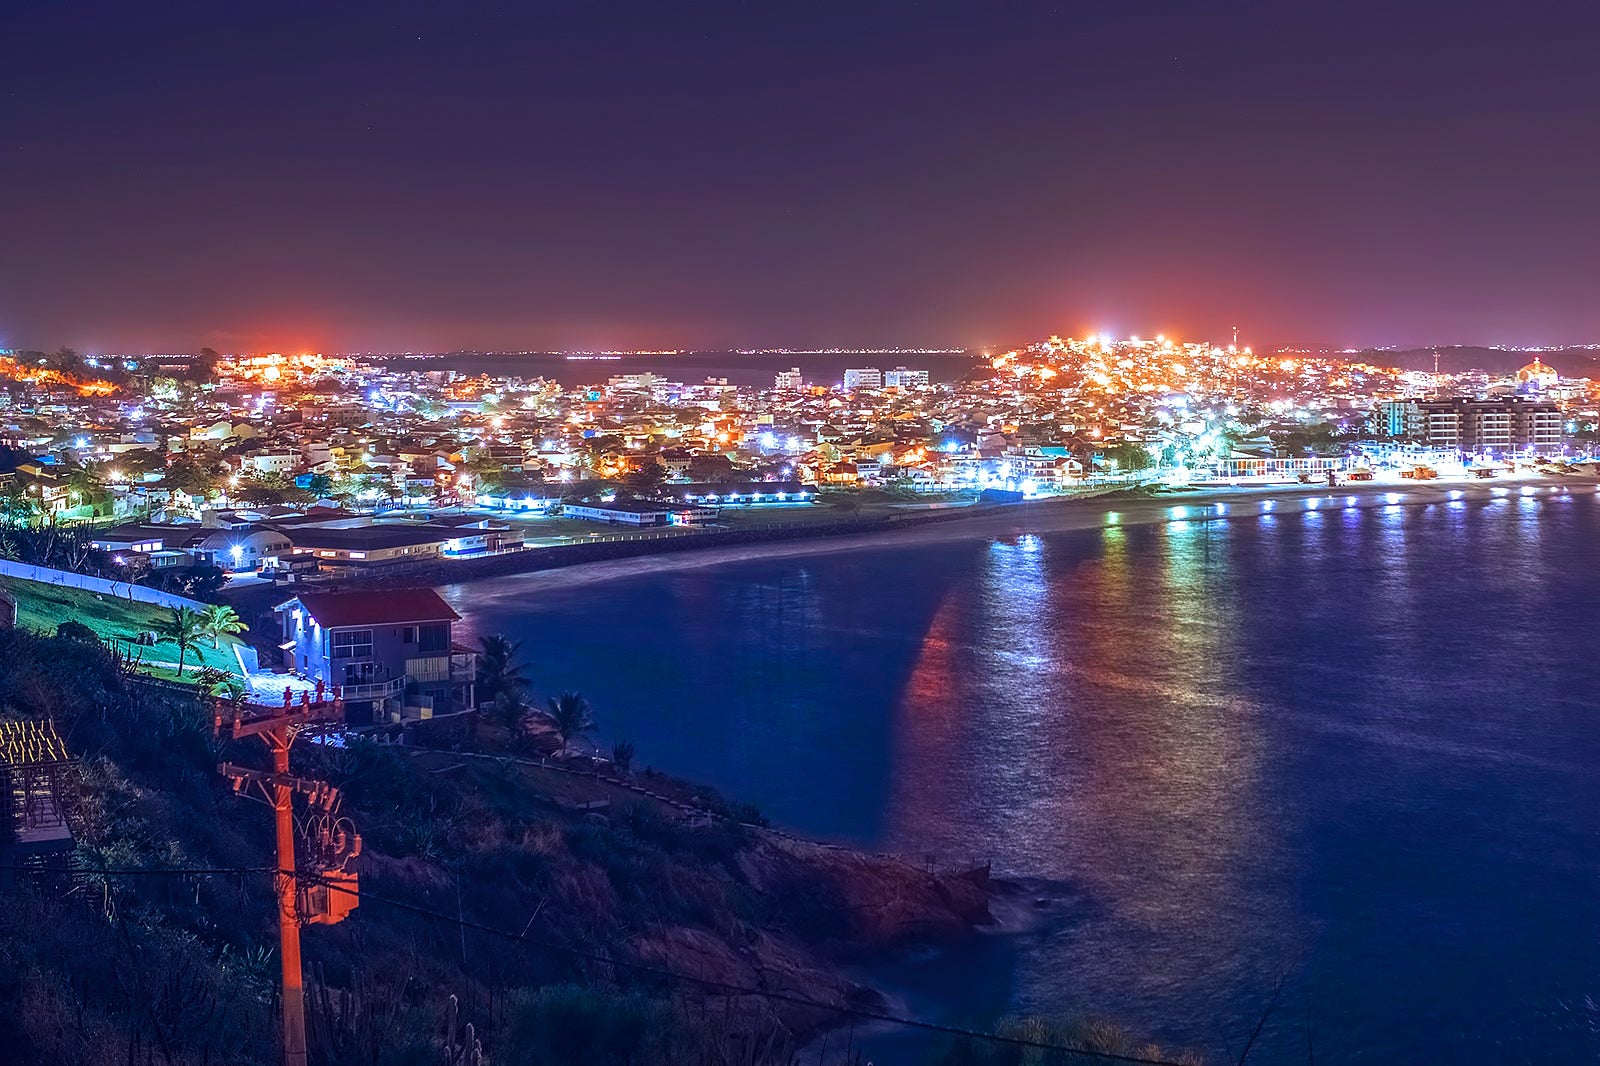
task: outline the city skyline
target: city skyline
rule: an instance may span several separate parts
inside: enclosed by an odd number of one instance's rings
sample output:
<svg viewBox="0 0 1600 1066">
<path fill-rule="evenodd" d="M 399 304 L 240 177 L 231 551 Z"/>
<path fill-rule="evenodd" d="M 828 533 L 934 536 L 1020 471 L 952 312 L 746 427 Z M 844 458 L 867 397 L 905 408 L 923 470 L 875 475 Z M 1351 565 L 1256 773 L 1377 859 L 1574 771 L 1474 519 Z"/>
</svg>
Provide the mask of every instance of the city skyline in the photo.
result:
<svg viewBox="0 0 1600 1066">
<path fill-rule="evenodd" d="M 335 1063 L 994 1066 L 1011 1061 L 1455 1063 L 1600 1060 L 1594 1001 L 1600 662 L 1587 648 L 1600 582 L 1600 245 L 1596 0 L 1228 0 L 1015 0 L 615 0 L 605 3 L 272 0 L 269 4 L 15 0 L 0 8 L 0 204 L 0 882 L 6 1062 L 95 1066 L 331 1066 Z"/>
<path fill-rule="evenodd" d="M 1561 345 L 1600 336 L 1584 282 L 1600 264 L 1585 189 L 1600 149 L 1573 134 L 1600 106 L 1583 54 L 1600 14 L 1579 5 L 1544 4 L 1508 20 L 1491 5 L 1243 5 L 1207 10 L 816 8 L 633 5 L 596 11 L 327 9 L 133 11 L 117 5 L 14 6 L 3 25 L 28 45 L 12 67 L 0 193 L 18 205 L 0 278 L 0 345 L 95 350 L 582 350 L 767 346 L 1000 345 L 1064 330 L 1222 337 L 1241 321 L 1262 346 Z"/>
</svg>

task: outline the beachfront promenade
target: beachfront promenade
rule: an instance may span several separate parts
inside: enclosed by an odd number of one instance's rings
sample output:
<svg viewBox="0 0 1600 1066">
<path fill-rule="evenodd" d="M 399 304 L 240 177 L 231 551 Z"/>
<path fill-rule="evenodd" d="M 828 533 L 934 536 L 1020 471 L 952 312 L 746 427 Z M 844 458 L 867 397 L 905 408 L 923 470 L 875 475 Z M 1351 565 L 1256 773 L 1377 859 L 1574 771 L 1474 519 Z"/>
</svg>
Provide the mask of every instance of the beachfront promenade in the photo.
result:
<svg viewBox="0 0 1600 1066">
<path fill-rule="evenodd" d="M 1600 477 L 1572 475 L 1523 474 L 1492 479 L 1447 478 L 1425 481 L 1400 480 L 1324 485 L 1249 485 L 1103 493 L 1085 498 L 1045 497 L 1018 503 L 915 510 L 868 516 L 734 530 L 702 530 L 680 536 L 649 538 L 618 536 L 470 559 L 448 560 L 329 575 L 320 583 L 346 587 L 381 587 L 387 585 L 440 585 L 572 567 L 589 568 L 652 556 L 694 556 L 688 566 L 768 554 L 794 555 L 886 546 L 899 543 L 965 540 L 1178 521 L 1228 521 L 1271 513 L 1283 515 L 1343 508 L 1387 508 L 1597 492 Z"/>
</svg>

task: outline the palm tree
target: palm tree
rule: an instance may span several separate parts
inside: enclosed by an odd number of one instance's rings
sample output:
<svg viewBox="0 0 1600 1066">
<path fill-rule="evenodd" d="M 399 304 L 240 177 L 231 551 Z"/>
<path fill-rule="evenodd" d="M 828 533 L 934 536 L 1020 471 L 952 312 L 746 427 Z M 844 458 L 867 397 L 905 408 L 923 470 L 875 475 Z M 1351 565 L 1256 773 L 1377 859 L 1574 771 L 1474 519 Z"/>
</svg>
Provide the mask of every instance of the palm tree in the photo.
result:
<svg viewBox="0 0 1600 1066">
<path fill-rule="evenodd" d="M 527 702 L 524 692 L 518 688 L 505 688 L 500 691 L 491 703 L 487 704 L 507 729 L 515 736 L 519 731 L 520 724 L 527 710 Z M 486 704 L 480 703 L 480 708 Z"/>
<path fill-rule="evenodd" d="M 220 636 L 233 636 L 246 631 L 250 628 L 242 621 L 232 607 L 220 604 L 213 604 L 205 607 L 199 614 L 201 631 L 210 638 L 214 648 L 220 647 Z"/>
<path fill-rule="evenodd" d="M 574 692 L 566 692 L 548 699 L 548 712 L 561 746 L 561 751 L 564 755 L 571 741 L 580 735 L 593 729 L 595 725 L 589 703 L 581 694 Z"/>
<path fill-rule="evenodd" d="M 27 487 L 20 482 L 12 481 L 0 493 L 0 511 L 7 525 L 25 526 L 30 525 L 35 512 L 34 502 L 27 496 Z"/>
<path fill-rule="evenodd" d="M 519 657 L 522 642 L 514 642 L 502 635 L 490 635 L 480 639 L 481 652 L 478 658 L 477 697 L 480 704 L 494 703 L 502 694 L 515 698 L 520 697 L 530 681 L 526 675 L 529 668 Z"/>
<path fill-rule="evenodd" d="M 81 504 L 93 507 L 95 503 L 106 491 L 106 482 L 102 476 L 98 465 L 92 462 L 85 462 L 81 467 L 74 469 L 66 476 L 64 484 Z"/>
<path fill-rule="evenodd" d="M 204 632 L 200 613 L 186 607 L 171 608 L 170 617 L 157 625 L 157 630 L 164 638 L 172 641 L 178 647 L 179 657 L 177 671 L 181 678 L 186 652 L 197 646 Z"/>
</svg>

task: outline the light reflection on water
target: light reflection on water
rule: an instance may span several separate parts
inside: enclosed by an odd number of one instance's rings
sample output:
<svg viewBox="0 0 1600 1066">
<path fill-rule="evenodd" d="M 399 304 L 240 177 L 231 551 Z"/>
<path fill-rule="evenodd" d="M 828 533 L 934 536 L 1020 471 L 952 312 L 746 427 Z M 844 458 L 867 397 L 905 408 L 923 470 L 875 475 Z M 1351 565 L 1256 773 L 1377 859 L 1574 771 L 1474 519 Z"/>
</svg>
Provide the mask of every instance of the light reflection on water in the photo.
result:
<svg viewBox="0 0 1600 1066">
<path fill-rule="evenodd" d="M 1600 587 L 1600 501 L 1584 496 L 1340 509 L 1336 515 L 1296 509 L 1085 532 L 748 562 L 545 592 L 523 607 L 501 596 L 479 611 L 459 598 L 475 627 L 528 639 L 540 689 L 580 688 L 593 699 L 607 736 L 636 741 L 642 762 L 702 778 L 762 805 L 780 824 L 949 863 L 985 858 L 1054 899 L 1041 928 L 973 955 L 956 952 L 895 974 L 916 1010 L 951 1018 L 1001 1008 L 1112 1015 L 1136 1031 L 1213 1050 L 1239 1045 L 1281 972 L 1290 974 L 1284 1000 L 1262 1046 L 1263 1062 L 1301 1054 L 1307 1018 L 1329 1058 L 1494 1063 L 1515 1045 L 1534 1061 L 1587 1061 L 1598 1049 L 1582 1004 L 1600 993 L 1600 715 L 1600 659 L 1586 651 Z"/>
</svg>

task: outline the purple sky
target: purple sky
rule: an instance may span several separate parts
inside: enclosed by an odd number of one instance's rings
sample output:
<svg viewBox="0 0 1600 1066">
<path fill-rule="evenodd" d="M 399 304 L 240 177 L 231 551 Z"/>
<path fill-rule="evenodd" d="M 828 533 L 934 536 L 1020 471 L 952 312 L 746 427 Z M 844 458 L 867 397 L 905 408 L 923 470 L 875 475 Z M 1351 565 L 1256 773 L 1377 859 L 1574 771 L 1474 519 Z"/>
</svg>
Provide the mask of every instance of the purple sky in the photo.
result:
<svg viewBox="0 0 1600 1066">
<path fill-rule="evenodd" d="M 94 350 L 527 348 L 1006 343 L 1089 330 L 1223 338 L 1234 323 L 1254 343 L 1546 343 L 1600 340 L 1600 75 L 1600 4 L 1218 3 L 815 3 L 225 4 L 11 3 L 0 8 L 0 38 L 8 43 L 0 108 L 0 345 Z"/>
</svg>

